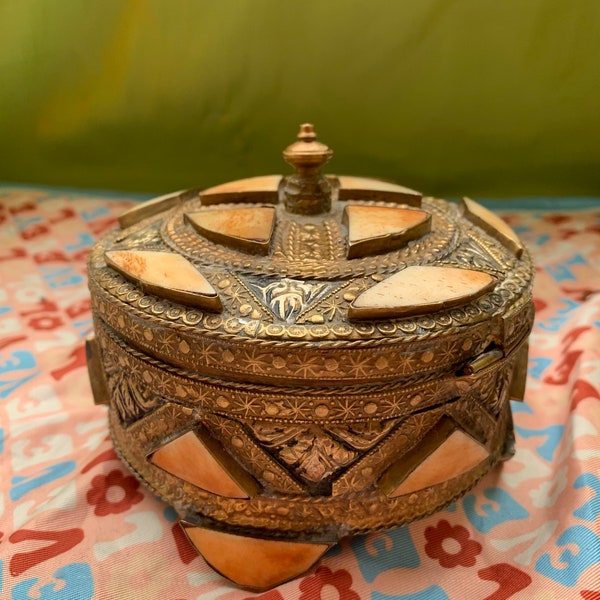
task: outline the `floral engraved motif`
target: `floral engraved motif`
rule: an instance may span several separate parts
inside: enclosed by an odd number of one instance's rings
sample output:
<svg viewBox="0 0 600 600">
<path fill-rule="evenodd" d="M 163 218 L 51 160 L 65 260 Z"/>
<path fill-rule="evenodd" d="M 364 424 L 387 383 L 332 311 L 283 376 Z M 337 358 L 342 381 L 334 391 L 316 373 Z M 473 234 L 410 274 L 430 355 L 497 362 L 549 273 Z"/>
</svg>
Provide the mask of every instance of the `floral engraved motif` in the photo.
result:
<svg viewBox="0 0 600 600">
<path fill-rule="evenodd" d="M 319 282 L 306 282 L 283 278 L 271 282 L 266 285 L 262 282 L 254 281 L 246 281 L 248 287 L 253 291 L 275 316 L 284 321 L 291 321 L 310 304 L 324 295 L 330 288 L 330 284 Z"/>
<path fill-rule="evenodd" d="M 390 432 L 392 428 L 397 422 L 397 420 L 378 421 L 370 421 L 343 426 L 338 426 L 330 427 L 329 431 L 356 449 L 363 450 L 371 448 Z"/>
<path fill-rule="evenodd" d="M 453 259 L 460 264 L 479 269 L 484 269 L 498 272 L 502 272 L 502 265 L 498 263 L 490 253 L 479 244 L 472 239 L 467 239 L 456 249 Z"/>
<path fill-rule="evenodd" d="M 112 400 L 114 405 L 118 412 L 121 419 L 124 423 L 128 424 L 138 419 L 161 402 L 162 398 L 151 390 L 139 385 L 132 380 L 130 370 L 122 369 L 113 369 L 108 376 L 109 386 L 112 392 Z"/>
<path fill-rule="evenodd" d="M 259 440 L 266 446 L 274 450 L 279 458 L 294 470 L 303 479 L 313 482 L 319 482 L 349 464 L 358 456 L 357 452 L 348 448 L 328 434 L 325 430 L 318 426 L 312 425 L 305 427 L 291 427 L 279 424 L 261 423 L 253 423 L 252 429 Z"/>
</svg>

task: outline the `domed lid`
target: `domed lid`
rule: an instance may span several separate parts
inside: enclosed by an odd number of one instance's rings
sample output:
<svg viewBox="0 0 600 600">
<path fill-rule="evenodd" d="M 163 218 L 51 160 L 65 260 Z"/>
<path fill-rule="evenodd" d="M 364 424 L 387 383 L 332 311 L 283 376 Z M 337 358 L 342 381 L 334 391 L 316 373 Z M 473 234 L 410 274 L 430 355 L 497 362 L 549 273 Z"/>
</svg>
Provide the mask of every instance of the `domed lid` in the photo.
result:
<svg viewBox="0 0 600 600">
<path fill-rule="evenodd" d="M 97 303 L 118 301 L 120 320 L 114 327 L 147 352 L 181 366 L 202 368 L 215 373 L 225 366 L 246 379 L 280 379 L 291 382 L 317 377 L 326 382 L 334 371 L 336 382 L 397 376 L 397 345 L 426 339 L 430 345 L 472 327 L 473 353 L 493 343 L 506 344 L 503 317 L 529 308 L 532 267 L 520 241 L 502 220 L 472 200 L 464 199 L 460 205 L 422 196 L 419 192 L 385 181 L 352 176 L 323 175 L 320 168 L 332 157 L 332 151 L 317 140 L 312 124 L 303 124 L 296 142 L 284 149 L 284 159 L 296 169 L 292 176 L 269 175 L 230 182 L 201 191 L 178 192 L 136 207 L 120 217 L 121 230 L 104 238 L 92 252 L 90 264 L 91 287 L 98 286 Z M 268 366 L 241 360 L 241 343 L 252 346 L 284 342 L 303 350 L 304 355 L 274 356 Z M 345 348 L 371 347 L 371 359 L 354 370 L 351 363 L 342 366 L 332 353 L 324 361 L 318 351 Z M 205 353 L 189 351 L 200 336 L 230 340 L 230 352 L 218 357 L 219 365 L 211 365 Z M 137 341 L 133 339 L 138 321 L 147 317 L 154 327 Z M 166 336 L 174 345 L 164 350 Z M 168 329 L 159 344 L 155 338 Z"/>
</svg>

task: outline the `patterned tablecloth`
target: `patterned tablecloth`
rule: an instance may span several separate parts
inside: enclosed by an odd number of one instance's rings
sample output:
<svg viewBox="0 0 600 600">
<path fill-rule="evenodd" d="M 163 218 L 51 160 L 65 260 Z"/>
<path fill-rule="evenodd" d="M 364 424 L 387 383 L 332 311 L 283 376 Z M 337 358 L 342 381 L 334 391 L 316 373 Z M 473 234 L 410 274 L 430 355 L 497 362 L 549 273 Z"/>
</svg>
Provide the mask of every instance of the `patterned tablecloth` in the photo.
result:
<svg viewBox="0 0 600 600">
<path fill-rule="evenodd" d="M 534 292 L 537 313 L 531 346 L 526 404 L 513 403 L 517 442 L 517 455 L 488 474 L 469 494 L 446 510 L 407 527 L 350 539 L 329 552 L 307 575 L 258 596 L 231 586 L 191 550 L 176 524 L 174 512 L 140 485 L 115 455 L 107 433 L 106 408 L 93 405 L 85 363 L 84 340 L 91 328 L 90 301 L 86 283 L 86 256 L 95 239 L 115 225 L 115 217 L 133 203 L 132 197 L 4 186 L 0 191 L 0 597 L 12 600 L 161 599 L 243 599 L 257 596 L 265 600 L 360 600 L 442 600 L 569 599 L 600 600 L 600 202 L 588 201 L 584 209 L 563 210 L 564 201 L 551 208 L 512 208 L 503 215 L 530 247 L 538 269 Z"/>
</svg>

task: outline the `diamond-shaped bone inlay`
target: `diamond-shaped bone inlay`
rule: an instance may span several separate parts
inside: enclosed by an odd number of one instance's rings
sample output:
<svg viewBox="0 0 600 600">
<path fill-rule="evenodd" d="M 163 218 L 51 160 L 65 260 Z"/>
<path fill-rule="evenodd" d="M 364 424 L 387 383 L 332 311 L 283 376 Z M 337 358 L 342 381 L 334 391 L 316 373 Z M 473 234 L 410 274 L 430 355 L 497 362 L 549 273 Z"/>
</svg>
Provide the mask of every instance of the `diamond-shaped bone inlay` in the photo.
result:
<svg viewBox="0 0 600 600">
<path fill-rule="evenodd" d="M 395 202 L 419 207 L 421 204 L 422 194 L 412 189 L 389 182 L 368 178 L 341 175 L 336 177 L 339 187 L 338 196 L 339 200 L 371 200 Z"/>
<path fill-rule="evenodd" d="M 343 215 L 343 222 L 348 228 L 348 248 L 347 255 L 348 259 L 390 251 L 403 246 L 409 241 L 419 238 L 430 231 L 431 225 L 431 217 L 429 213 L 423 210 L 404 208 L 356 205 L 350 205 L 345 207 Z"/>
<path fill-rule="evenodd" d="M 473 468 L 489 457 L 489 453 L 485 447 L 476 440 L 457 427 L 451 419 L 444 418 L 425 437 L 417 446 L 407 454 L 403 456 L 383 474 L 379 481 L 380 488 L 390 497 L 394 497 L 415 492 L 430 486 L 438 484 L 453 478 Z"/>
<path fill-rule="evenodd" d="M 222 310 L 221 302 L 215 290 L 203 275 L 197 270 L 195 266 L 180 255 L 167 252 L 154 251 L 122 250 L 105 251 L 106 264 L 121 273 L 124 277 L 137 284 L 145 291 L 171 300 L 217 312 Z"/>
<path fill-rule="evenodd" d="M 284 582 L 305 572 L 328 550 L 330 544 L 314 543 L 304 543 L 261 539 L 221 532 L 195 526 L 182 522 L 181 526 L 192 544 L 197 550 L 214 569 L 238 585 L 257 590 L 267 589 Z"/>
<path fill-rule="evenodd" d="M 275 209 L 271 207 L 244 207 L 242 208 L 229 208 L 215 209 L 197 212 L 186 213 L 186 218 L 199 233 L 208 239 L 237 249 L 255 254 L 267 255 L 275 224 Z"/>
<path fill-rule="evenodd" d="M 278 201 L 278 189 L 282 178 L 281 174 L 255 177 L 229 182 L 206 189 L 200 193 L 200 197 L 202 205 L 209 205 L 222 203 L 247 202 L 276 204 Z"/>
<path fill-rule="evenodd" d="M 480 227 L 514 253 L 517 258 L 521 256 L 524 249 L 524 246 L 512 229 L 500 217 L 476 202 L 467 198 L 462 198 L 462 208 L 464 216 L 474 224 Z"/>
<path fill-rule="evenodd" d="M 351 304 L 348 314 L 350 319 L 368 319 L 393 318 L 420 314 L 464 303 L 472 300 L 493 288 L 496 280 L 492 275 L 479 271 L 451 267 L 431 266 L 411 266 L 393 275 L 362 293 Z"/>
<path fill-rule="evenodd" d="M 258 486 L 251 476 L 242 469 L 225 451 L 218 442 L 206 435 L 199 437 L 197 433 L 190 431 L 161 447 L 152 454 L 149 459 L 153 464 L 184 480 L 189 482 L 206 491 L 226 497 L 233 498 L 249 498 L 257 492 Z"/>
</svg>

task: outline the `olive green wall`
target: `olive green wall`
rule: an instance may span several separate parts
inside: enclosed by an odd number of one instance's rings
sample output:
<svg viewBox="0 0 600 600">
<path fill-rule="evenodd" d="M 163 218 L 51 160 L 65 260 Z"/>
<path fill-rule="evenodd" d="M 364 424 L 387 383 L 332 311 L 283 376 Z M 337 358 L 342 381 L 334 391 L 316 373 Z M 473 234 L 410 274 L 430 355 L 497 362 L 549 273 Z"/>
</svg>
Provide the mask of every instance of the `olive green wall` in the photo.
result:
<svg viewBox="0 0 600 600">
<path fill-rule="evenodd" d="M 424 192 L 448 196 L 575 195 L 600 195 L 600 0 L 223 0 L 0 0 L 0 180 L 160 193 L 257 174 L 289 171 L 281 159 L 281 149 L 293 141 L 300 122 L 314 122 L 321 139 L 337 152 L 328 171 L 392 178 Z"/>
</svg>

